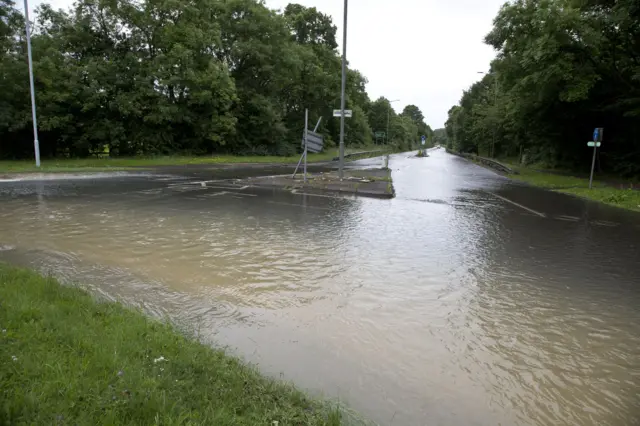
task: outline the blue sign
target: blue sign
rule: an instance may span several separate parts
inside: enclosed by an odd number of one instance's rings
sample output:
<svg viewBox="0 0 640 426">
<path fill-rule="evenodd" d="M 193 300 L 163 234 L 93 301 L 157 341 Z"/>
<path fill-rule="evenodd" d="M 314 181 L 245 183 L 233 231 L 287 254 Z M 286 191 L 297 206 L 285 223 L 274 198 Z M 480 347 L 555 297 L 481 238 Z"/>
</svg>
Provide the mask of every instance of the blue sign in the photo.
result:
<svg viewBox="0 0 640 426">
<path fill-rule="evenodd" d="M 593 137 L 593 141 L 599 141 L 599 128 L 595 128 L 597 129 L 594 129 Z"/>
<path fill-rule="evenodd" d="M 422 145 L 425 145 L 426 141 L 426 136 L 424 135 L 422 135 L 421 140 L 422 141 Z"/>
</svg>

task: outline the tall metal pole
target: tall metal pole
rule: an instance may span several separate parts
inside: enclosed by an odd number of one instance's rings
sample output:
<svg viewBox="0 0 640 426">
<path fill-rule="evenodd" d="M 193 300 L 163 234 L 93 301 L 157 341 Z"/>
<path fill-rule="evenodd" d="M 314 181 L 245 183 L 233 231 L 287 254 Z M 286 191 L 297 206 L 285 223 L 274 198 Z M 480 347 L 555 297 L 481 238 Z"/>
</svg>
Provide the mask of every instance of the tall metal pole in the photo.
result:
<svg viewBox="0 0 640 426">
<path fill-rule="evenodd" d="M 304 183 L 306 183 L 307 179 L 307 166 L 308 144 L 308 109 L 305 109 L 305 119 L 304 140 L 305 145 L 304 148 Z"/>
<path fill-rule="evenodd" d="M 394 102 L 396 102 L 400 100 L 398 99 L 394 100 L 388 100 L 388 107 L 387 126 L 386 141 L 387 145 L 389 141 L 389 128 L 390 118 L 391 104 Z"/>
<path fill-rule="evenodd" d="M 28 7 L 28 0 L 24 0 L 25 18 L 26 38 L 27 44 L 28 60 L 30 84 L 32 115 L 34 138 L 34 146 L 36 167 L 40 167 L 40 155 L 38 135 L 37 124 L 34 83 L 33 70 L 32 51 L 31 46 L 30 27 Z"/>
<path fill-rule="evenodd" d="M 592 163 L 589 185 L 589 187 L 590 191 L 592 188 L 594 173 L 596 157 L 597 150 L 597 146 L 598 142 L 596 141 L 594 141 L 594 147 Z"/>
<path fill-rule="evenodd" d="M 498 84 L 497 75 L 494 71 L 493 75 L 495 84 L 494 91 L 494 110 L 493 112 L 495 121 L 497 121 L 497 104 L 498 88 Z M 493 131 L 493 136 L 491 152 L 491 158 L 495 158 L 495 149 L 496 131 L 497 131 L 496 127 L 496 123 L 494 122 Z"/>
<path fill-rule="evenodd" d="M 341 101 L 340 137 L 339 156 L 339 178 L 343 179 L 344 157 L 344 144 L 345 112 L 346 102 L 345 96 L 346 86 L 346 69 L 347 37 L 347 26 L 348 4 L 348 0 L 344 0 L 344 11 L 343 34 L 343 44 L 342 67 Z"/>
<path fill-rule="evenodd" d="M 40 155 L 37 125 L 35 95 L 33 71 L 33 66 L 31 45 L 30 28 L 28 5 L 28 0 L 24 0 L 25 17 L 26 39 L 27 43 L 28 61 L 30 84 L 32 115 L 34 138 L 34 146 L 36 167 L 40 167 Z"/>
<path fill-rule="evenodd" d="M 388 107 L 387 124 L 386 143 L 388 146 L 389 138 L 389 133 L 390 115 L 391 105 L 391 101 L 389 101 Z"/>
</svg>

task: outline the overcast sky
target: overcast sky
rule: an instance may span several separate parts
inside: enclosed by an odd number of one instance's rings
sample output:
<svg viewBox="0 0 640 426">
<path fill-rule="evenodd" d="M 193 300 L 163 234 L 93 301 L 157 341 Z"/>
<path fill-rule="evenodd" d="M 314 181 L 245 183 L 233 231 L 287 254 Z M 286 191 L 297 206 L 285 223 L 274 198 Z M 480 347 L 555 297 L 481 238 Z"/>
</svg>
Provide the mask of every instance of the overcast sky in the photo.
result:
<svg viewBox="0 0 640 426">
<path fill-rule="evenodd" d="M 350 0 L 349 5 L 347 56 L 351 67 L 360 70 L 369 80 L 367 89 L 372 100 L 384 96 L 391 100 L 398 99 L 393 107 L 399 112 L 408 104 L 418 105 L 425 115 L 427 122 L 433 129 L 443 127 L 448 109 L 459 101 L 463 91 L 479 78 L 478 71 L 487 71 L 496 53 L 483 43 L 484 36 L 490 31 L 494 17 L 505 0 Z M 342 38 L 343 0 L 265 0 L 268 6 L 275 9 L 283 9 L 289 2 L 295 2 L 308 6 L 314 6 L 324 13 L 331 15 L 338 29 L 340 43 Z M 30 0 L 30 9 L 45 1 L 57 8 L 68 8 L 74 0 Z M 16 0 L 16 7 L 23 3 Z"/>
</svg>

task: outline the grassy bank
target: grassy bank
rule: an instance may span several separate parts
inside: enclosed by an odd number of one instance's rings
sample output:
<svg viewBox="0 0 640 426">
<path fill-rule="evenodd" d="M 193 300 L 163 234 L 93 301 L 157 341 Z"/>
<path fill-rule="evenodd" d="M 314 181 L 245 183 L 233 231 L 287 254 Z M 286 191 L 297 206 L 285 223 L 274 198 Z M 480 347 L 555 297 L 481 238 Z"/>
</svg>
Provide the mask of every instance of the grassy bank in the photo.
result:
<svg viewBox="0 0 640 426">
<path fill-rule="evenodd" d="M 89 172 L 126 170 L 141 167 L 153 167 L 183 165 L 249 164 L 263 164 L 267 163 L 288 164 L 296 164 L 299 160 L 299 156 L 286 157 L 274 156 L 243 156 L 221 155 L 219 156 L 202 156 L 198 157 L 180 156 L 146 157 L 122 158 L 105 158 L 99 159 L 95 158 L 77 159 L 43 159 L 40 168 L 36 168 L 34 162 L 21 160 L 15 161 L 0 161 L 0 173 L 18 173 L 41 172 L 51 173 L 56 172 Z M 332 161 L 334 157 L 338 155 L 336 149 L 331 149 L 326 152 L 315 154 L 309 154 L 308 162 L 319 162 Z M 380 149 L 375 147 L 346 149 L 346 153 Z"/>
<path fill-rule="evenodd" d="M 97 302 L 85 292 L 78 289 L 62 286 L 52 279 L 42 277 L 32 272 L 0 264 L 0 424 L 125 424 L 148 425 L 154 424 L 259 425 L 338 425 L 342 423 L 340 412 L 309 399 L 291 386 L 268 379 L 219 350 L 214 350 L 185 337 L 168 325 L 159 323 L 117 304 Z"/>
<path fill-rule="evenodd" d="M 204 165 L 254 163 L 279 163 L 296 164 L 300 157 L 254 156 L 237 156 L 225 155 L 223 156 L 191 157 L 181 156 L 125 158 L 108 158 L 98 159 L 94 158 L 82 159 L 44 159 L 40 168 L 36 168 L 33 161 L 0 161 L 0 173 L 51 172 L 77 172 L 110 171 L 124 170 L 142 167 L 153 167 L 183 165 Z M 309 156 L 309 161 L 331 161 L 334 156 L 334 152 L 315 154 Z"/>
<path fill-rule="evenodd" d="M 614 186 L 598 180 L 594 180 L 593 189 L 589 190 L 589 179 L 562 174 L 551 173 L 547 173 L 528 167 L 524 167 L 511 164 L 508 165 L 520 174 L 509 175 L 513 179 L 523 181 L 533 185 L 573 195 L 614 206 L 636 211 L 640 211 L 640 191 L 625 187 Z"/>
</svg>

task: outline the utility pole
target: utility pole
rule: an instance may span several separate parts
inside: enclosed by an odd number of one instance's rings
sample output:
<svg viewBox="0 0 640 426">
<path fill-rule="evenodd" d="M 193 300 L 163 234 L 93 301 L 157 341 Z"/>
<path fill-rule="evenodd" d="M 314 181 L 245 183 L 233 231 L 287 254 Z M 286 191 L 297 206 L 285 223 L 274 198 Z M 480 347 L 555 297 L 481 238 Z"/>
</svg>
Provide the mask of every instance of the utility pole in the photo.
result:
<svg viewBox="0 0 640 426">
<path fill-rule="evenodd" d="M 37 124 L 34 83 L 33 70 L 33 65 L 31 44 L 30 29 L 28 6 L 28 0 L 24 0 L 25 17 L 26 39 L 27 43 L 28 61 L 30 84 L 31 103 L 32 109 L 32 115 L 34 138 L 34 146 L 36 167 L 40 167 L 40 153 L 38 135 Z"/>
<path fill-rule="evenodd" d="M 497 76 L 494 72 L 493 74 L 494 82 L 495 83 L 494 92 L 494 118 L 497 118 L 497 107 L 498 85 L 498 81 Z M 493 134 L 492 147 L 492 152 L 491 157 L 494 158 L 495 156 L 495 146 L 497 126 L 495 125 L 496 123 L 494 122 Z"/>
<path fill-rule="evenodd" d="M 341 95 L 341 103 L 340 134 L 339 157 L 339 177 L 342 181 L 344 170 L 344 140 L 345 118 L 345 113 L 346 101 L 345 97 L 346 85 L 346 74 L 347 34 L 348 0 L 344 0 L 344 10 L 343 33 L 343 39 L 342 70 Z"/>
<path fill-rule="evenodd" d="M 389 138 L 389 131 L 390 119 L 391 103 L 400 101 L 397 98 L 396 100 L 392 100 L 388 101 L 388 108 L 387 125 L 387 129 L 386 138 L 387 144 L 388 146 Z"/>
</svg>

